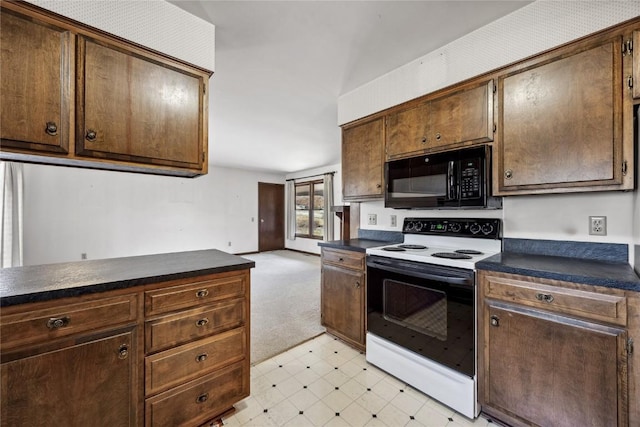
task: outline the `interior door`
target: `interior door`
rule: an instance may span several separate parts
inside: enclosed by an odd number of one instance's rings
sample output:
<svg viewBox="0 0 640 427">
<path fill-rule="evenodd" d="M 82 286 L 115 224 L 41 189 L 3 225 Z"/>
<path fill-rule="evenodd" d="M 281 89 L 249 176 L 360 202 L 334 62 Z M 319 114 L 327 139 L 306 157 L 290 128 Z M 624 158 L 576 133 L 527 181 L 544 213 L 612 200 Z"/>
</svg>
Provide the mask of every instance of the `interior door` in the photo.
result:
<svg viewBox="0 0 640 427">
<path fill-rule="evenodd" d="M 258 192 L 259 204 L 258 208 L 259 224 L 259 252 L 284 249 L 285 224 L 285 220 L 284 184 L 262 183 L 258 183 Z"/>
</svg>

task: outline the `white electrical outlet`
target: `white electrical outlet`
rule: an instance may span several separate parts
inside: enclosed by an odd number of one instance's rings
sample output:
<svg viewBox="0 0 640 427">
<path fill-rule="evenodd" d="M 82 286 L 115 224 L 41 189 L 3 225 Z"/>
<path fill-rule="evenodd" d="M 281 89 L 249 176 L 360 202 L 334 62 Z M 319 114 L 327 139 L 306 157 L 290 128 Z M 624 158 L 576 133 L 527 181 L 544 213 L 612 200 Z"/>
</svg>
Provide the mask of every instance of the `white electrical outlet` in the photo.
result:
<svg viewBox="0 0 640 427">
<path fill-rule="evenodd" d="M 598 235 L 603 236 L 607 235 L 606 220 L 606 216 L 589 216 L 589 235 Z"/>
<path fill-rule="evenodd" d="M 397 216 L 395 215 L 391 215 L 390 218 L 390 223 L 391 227 L 396 227 L 397 225 Z"/>
<path fill-rule="evenodd" d="M 377 215 L 375 214 L 368 214 L 368 225 L 376 225 L 377 223 Z"/>
</svg>

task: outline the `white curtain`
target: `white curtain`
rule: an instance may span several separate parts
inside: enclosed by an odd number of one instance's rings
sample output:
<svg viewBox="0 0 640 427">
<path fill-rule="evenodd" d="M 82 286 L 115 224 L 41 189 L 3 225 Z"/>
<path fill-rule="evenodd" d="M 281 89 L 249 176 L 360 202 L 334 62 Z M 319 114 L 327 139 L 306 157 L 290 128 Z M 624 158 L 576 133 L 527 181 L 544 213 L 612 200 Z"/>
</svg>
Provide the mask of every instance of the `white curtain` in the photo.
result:
<svg viewBox="0 0 640 427">
<path fill-rule="evenodd" d="M 287 180 L 286 183 L 286 208 L 287 223 L 286 226 L 286 238 L 289 240 L 295 240 L 296 228 L 295 201 L 295 180 Z"/>
<path fill-rule="evenodd" d="M 325 217 L 324 226 L 324 240 L 327 241 L 334 240 L 334 217 L 331 209 L 334 204 L 333 189 L 333 173 L 325 173 L 324 176 L 324 213 Z"/>
<path fill-rule="evenodd" d="M 23 165 L 19 163 L 7 162 L 0 162 L 0 188 L 2 200 L 2 217 L 0 233 L 1 242 L 0 251 L 0 260 L 2 268 L 19 266 L 23 266 Z"/>
</svg>

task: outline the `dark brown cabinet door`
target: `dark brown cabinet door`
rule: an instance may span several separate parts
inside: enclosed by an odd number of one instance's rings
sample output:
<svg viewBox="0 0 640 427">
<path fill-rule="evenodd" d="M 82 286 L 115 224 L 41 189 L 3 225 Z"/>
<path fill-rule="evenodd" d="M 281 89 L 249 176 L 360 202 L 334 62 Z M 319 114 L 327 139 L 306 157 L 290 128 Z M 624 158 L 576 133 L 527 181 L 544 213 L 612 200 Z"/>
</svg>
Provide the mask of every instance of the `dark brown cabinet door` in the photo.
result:
<svg viewBox="0 0 640 427">
<path fill-rule="evenodd" d="M 365 275 L 362 271 L 346 269 L 330 265 L 323 264 L 322 268 L 321 301 L 321 311 L 322 325 L 334 332 L 359 345 L 364 345 L 364 297 Z"/>
<path fill-rule="evenodd" d="M 136 425 L 137 383 L 136 349 L 134 332 L 130 331 L 103 338 L 91 340 L 67 347 L 2 363 L 1 368 L 2 413 L 1 422 L 2 427 L 17 426 L 132 426 Z"/>
<path fill-rule="evenodd" d="M 430 105 L 428 102 L 390 114 L 387 119 L 386 158 L 389 159 L 404 157 L 408 155 L 422 152 L 430 147 L 428 145 L 429 135 Z"/>
<path fill-rule="evenodd" d="M 79 155 L 91 157 L 197 169 L 201 169 L 204 159 L 203 135 L 204 105 L 204 82 L 202 76 L 195 75 L 129 51 L 84 37 L 79 37 L 77 67 L 78 76 L 77 103 L 76 148 Z"/>
<path fill-rule="evenodd" d="M 1 58 L 0 101 L 1 121 L 0 132 L 3 146 L 55 153 L 67 153 L 69 133 L 69 101 L 72 78 L 70 71 L 71 57 L 73 50 L 73 37 L 69 32 L 51 25 L 2 9 L 0 16 L 0 36 Z"/>
<path fill-rule="evenodd" d="M 624 348 L 626 340 L 626 331 L 618 328 L 608 327 L 506 304 L 493 304 L 489 302 L 485 316 L 487 335 L 485 339 L 485 364 L 483 384 L 484 396 L 483 408 L 489 407 L 510 415 L 523 425 L 556 426 L 627 426 L 626 359 Z"/>
<path fill-rule="evenodd" d="M 499 78 L 498 89 L 501 97 L 498 129 L 500 137 L 497 177 L 499 194 L 569 191 L 573 187 L 575 192 L 587 186 L 596 191 L 598 186 L 621 185 L 623 166 L 622 156 L 623 104 L 622 83 L 621 36 L 584 46 L 573 47 L 541 62 Z"/>
<path fill-rule="evenodd" d="M 457 92 L 453 94 L 431 101 L 430 112 L 430 123 L 427 144 L 428 148 L 436 148 L 466 142 L 489 142 L 493 140 L 493 80 L 478 87 Z"/>
<path fill-rule="evenodd" d="M 343 200 L 359 200 L 373 198 L 379 198 L 383 196 L 384 186 L 383 166 L 384 162 L 383 152 L 384 146 L 384 118 L 381 117 L 372 121 L 343 129 L 342 138 L 342 166 Z"/>
</svg>

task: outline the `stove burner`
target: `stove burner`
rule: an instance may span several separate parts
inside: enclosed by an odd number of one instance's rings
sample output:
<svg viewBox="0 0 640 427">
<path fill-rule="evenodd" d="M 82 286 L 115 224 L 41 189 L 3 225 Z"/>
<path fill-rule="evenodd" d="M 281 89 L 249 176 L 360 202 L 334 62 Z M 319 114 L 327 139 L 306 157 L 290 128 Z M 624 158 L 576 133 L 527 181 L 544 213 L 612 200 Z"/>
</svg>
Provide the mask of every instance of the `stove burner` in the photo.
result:
<svg viewBox="0 0 640 427">
<path fill-rule="evenodd" d="M 427 249 L 427 247 L 423 245 L 413 244 L 402 244 L 397 246 L 400 248 L 417 250 L 422 249 Z"/>
<path fill-rule="evenodd" d="M 479 251 L 470 249 L 462 249 L 454 251 L 455 253 L 471 255 L 482 255 L 483 253 Z"/>
<path fill-rule="evenodd" d="M 389 251 L 401 252 L 407 250 L 401 247 L 391 246 L 389 247 L 383 247 L 382 250 Z"/>
<path fill-rule="evenodd" d="M 443 258 L 454 259 L 472 259 L 472 257 L 471 256 L 459 253 L 451 252 L 440 252 L 432 254 L 433 257 Z"/>
</svg>

